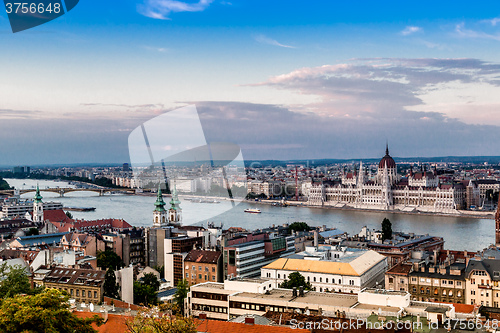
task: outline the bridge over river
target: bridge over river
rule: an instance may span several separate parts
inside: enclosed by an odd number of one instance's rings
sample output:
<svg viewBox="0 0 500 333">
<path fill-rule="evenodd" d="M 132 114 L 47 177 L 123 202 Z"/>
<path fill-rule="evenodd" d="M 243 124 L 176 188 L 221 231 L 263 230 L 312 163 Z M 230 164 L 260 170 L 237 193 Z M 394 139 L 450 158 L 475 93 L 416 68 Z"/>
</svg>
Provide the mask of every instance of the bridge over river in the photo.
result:
<svg viewBox="0 0 500 333">
<path fill-rule="evenodd" d="M 40 192 L 50 192 L 59 194 L 60 197 L 64 197 L 65 193 L 80 192 L 94 192 L 99 194 L 100 197 L 108 193 L 111 194 L 117 193 L 130 194 L 135 194 L 135 189 L 128 189 L 106 188 L 63 188 L 57 187 L 59 188 L 40 188 Z M 0 195 L 4 194 L 9 195 L 20 194 L 20 195 L 31 192 L 35 192 L 37 189 L 12 189 L 10 190 L 4 190 L 0 191 Z"/>
</svg>

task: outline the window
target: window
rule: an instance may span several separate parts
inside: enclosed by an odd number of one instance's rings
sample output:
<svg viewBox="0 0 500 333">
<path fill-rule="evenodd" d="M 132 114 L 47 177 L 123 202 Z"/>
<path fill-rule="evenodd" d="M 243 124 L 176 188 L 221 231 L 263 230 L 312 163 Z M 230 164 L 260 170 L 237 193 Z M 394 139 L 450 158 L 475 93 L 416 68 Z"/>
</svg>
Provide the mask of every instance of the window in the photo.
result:
<svg viewBox="0 0 500 333">
<path fill-rule="evenodd" d="M 394 279 L 393 278 L 389 278 L 389 283 L 393 283 L 394 281 Z"/>
<path fill-rule="evenodd" d="M 74 290 L 72 289 L 70 289 L 70 295 L 73 296 L 74 292 Z"/>
<path fill-rule="evenodd" d="M 202 274 L 199 274 L 199 278 L 201 281 L 202 278 Z"/>
<path fill-rule="evenodd" d="M 189 279 L 189 273 L 185 273 L 187 279 L 188 277 Z"/>
<path fill-rule="evenodd" d="M 98 294 L 97 291 L 94 291 L 94 298 L 98 299 L 96 298 L 98 298 Z"/>
<path fill-rule="evenodd" d="M 207 267 L 205 267 L 205 271 L 208 272 L 209 272 L 209 268 Z"/>
<path fill-rule="evenodd" d="M 313 281 L 316 282 L 316 277 L 313 277 Z"/>
<path fill-rule="evenodd" d="M 212 267 L 212 272 L 215 272 L 215 267 Z"/>
<path fill-rule="evenodd" d="M 76 290 L 76 296 L 79 297 L 80 295 L 80 291 L 78 290 Z"/>
<path fill-rule="evenodd" d="M 215 281 L 215 276 L 212 276 L 212 281 Z"/>
<path fill-rule="evenodd" d="M 199 271 L 202 271 L 202 266 L 199 266 Z"/>
<path fill-rule="evenodd" d="M 319 280 L 319 282 L 322 282 L 322 277 L 320 277 Z"/>
<path fill-rule="evenodd" d="M 328 283 L 329 282 L 327 277 L 326 279 L 326 283 Z"/>
<path fill-rule="evenodd" d="M 278 274 L 278 278 L 280 278 L 280 274 Z"/>
<path fill-rule="evenodd" d="M 90 291 L 88 291 L 88 298 L 92 298 L 92 292 Z"/>
</svg>

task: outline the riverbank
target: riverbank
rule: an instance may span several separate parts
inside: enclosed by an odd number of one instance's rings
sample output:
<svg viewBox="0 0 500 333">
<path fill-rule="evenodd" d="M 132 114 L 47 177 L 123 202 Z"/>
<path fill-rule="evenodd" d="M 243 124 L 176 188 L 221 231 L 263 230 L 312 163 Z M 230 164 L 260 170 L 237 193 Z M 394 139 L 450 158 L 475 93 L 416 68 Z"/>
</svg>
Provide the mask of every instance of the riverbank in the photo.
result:
<svg viewBox="0 0 500 333">
<path fill-rule="evenodd" d="M 454 218 L 459 217 L 479 219 L 495 219 L 495 212 L 465 211 L 461 210 L 456 213 L 429 212 L 421 211 L 404 211 L 396 209 L 397 210 L 385 210 L 365 208 L 357 208 L 346 206 L 341 207 L 329 206 L 322 206 L 308 205 L 303 202 L 287 201 L 288 206 L 299 207 L 321 209 L 334 210 L 357 211 L 361 212 L 388 213 L 409 215 L 428 216 L 452 217 Z M 264 204 L 267 205 L 280 204 L 282 200 L 263 200 L 255 201 L 247 200 L 248 203 Z"/>
</svg>

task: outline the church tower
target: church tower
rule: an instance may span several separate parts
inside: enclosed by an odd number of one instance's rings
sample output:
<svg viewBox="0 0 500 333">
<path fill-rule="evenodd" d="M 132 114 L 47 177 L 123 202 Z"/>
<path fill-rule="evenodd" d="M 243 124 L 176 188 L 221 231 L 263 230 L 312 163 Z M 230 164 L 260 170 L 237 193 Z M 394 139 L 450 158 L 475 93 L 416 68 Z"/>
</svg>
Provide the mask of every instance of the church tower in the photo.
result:
<svg viewBox="0 0 500 333">
<path fill-rule="evenodd" d="M 496 213 L 495 216 L 495 245 L 498 247 L 496 248 L 500 247 L 500 195 Z"/>
<path fill-rule="evenodd" d="M 43 207 L 42 197 L 40 193 L 39 186 L 37 185 L 33 206 L 33 221 L 36 222 L 43 222 L 44 220 Z"/>
<path fill-rule="evenodd" d="M 180 207 L 180 202 L 178 198 L 175 183 L 174 184 L 172 194 L 172 198 L 170 202 L 170 208 L 168 212 L 168 216 L 169 224 L 176 225 L 180 225 L 182 220 L 182 210 Z"/>
<path fill-rule="evenodd" d="M 163 199 L 161 188 L 161 185 L 159 185 L 158 190 L 157 199 L 155 203 L 155 208 L 153 212 L 153 217 L 154 221 L 153 223 L 153 227 L 158 228 L 166 225 L 168 221 L 167 220 L 167 212 L 164 207 L 166 204 Z"/>
</svg>

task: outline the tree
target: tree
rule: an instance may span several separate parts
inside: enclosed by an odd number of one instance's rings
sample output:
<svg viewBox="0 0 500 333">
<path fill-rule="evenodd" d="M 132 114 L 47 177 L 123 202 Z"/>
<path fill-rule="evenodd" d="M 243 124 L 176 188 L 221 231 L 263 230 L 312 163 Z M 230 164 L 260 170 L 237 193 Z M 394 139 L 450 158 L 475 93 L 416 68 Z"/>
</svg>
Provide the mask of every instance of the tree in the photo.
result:
<svg viewBox="0 0 500 333">
<path fill-rule="evenodd" d="M 91 318 L 83 319 L 78 317 L 70 311 L 68 302 L 69 296 L 63 294 L 59 291 L 54 289 L 48 289 L 36 295 L 17 295 L 13 297 L 4 299 L 0 306 L 0 331 L 4 333 L 31 332 L 60 333 L 79 333 L 98 332 L 91 327 L 92 322 L 101 325 L 103 320 L 97 315 Z"/>
<path fill-rule="evenodd" d="M 307 231 L 311 230 L 310 226 L 308 226 L 308 224 L 304 222 L 293 222 L 288 228 L 289 232 L 293 231 L 298 232 L 303 231 Z"/>
<path fill-rule="evenodd" d="M 163 265 L 159 266 L 161 265 L 157 265 L 153 267 L 154 269 L 160 273 L 160 278 L 164 278 L 165 276 L 165 272 L 164 272 L 165 270 Z"/>
<path fill-rule="evenodd" d="M 140 281 L 134 282 L 134 303 L 139 304 L 146 304 L 144 305 L 153 304 L 157 304 L 157 292 L 160 286 L 160 282 L 154 273 L 147 273 L 142 277 Z"/>
<path fill-rule="evenodd" d="M 104 291 L 104 296 L 117 299 L 119 298 L 119 286 L 116 282 L 116 277 L 113 269 L 110 268 L 106 271 L 104 285 L 103 287 Z"/>
<path fill-rule="evenodd" d="M 66 216 L 70 219 L 73 219 L 73 216 L 71 212 L 67 211 L 65 212 Z"/>
<path fill-rule="evenodd" d="M 125 265 L 124 264 L 122 260 L 116 253 L 109 249 L 104 250 L 106 251 L 98 251 L 97 254 L 97 266 L 101 268 L 106 270 L 111 269 L 115 270 L 123 267 Z"/>
<path fill-rule="evenodd" d="M 177 306 L 179 310 L 181 315 L 184 315 L 184 301 L 189 291 L 189 285 L 188 280 L 184 279 L 179 281 L 177 285 L 177 290 L 175 294 L 174 295 L 174 302 Z"/>
<path fill-rule="evenodd" d="M 36 228 L 30 228 L 29 230 L 25 232 L 25 235 L 28 236 L 35 235 L 39 235 L 39 230 Z"/>
<path fill-rule="evenodd" d="M 155 307 L 139 313 L 131 319 L 126 322 L 128 328 L 128 332 L 133 333 L 196 333 L 197 331 L 196 325 L 192 317 L 184 317 L 180 315 L 172 315 L 172 304 L 166 304 L 159 307 Z M 169 313 L 167 314 L 161 312 L 166 310 Z"/>
<path fill-rule="evenodd" d="M 298 272 L 293 272 L 288 275 L 288 279 L 286 279 L 281 283 L 279 287 L 281 288 L 288 289 L 293 289 L 295 286 L 298 290 L 301 286 L 302 287 L 306 290 L 311 290 L 313 286 L 309 283 L 311 282 L 306 282 L 305 277 L 301 274 Z"/>
<path fill-rule="evenodd" d="M 385 218 L 384 218 L 382 222 L 382 242 L 386 240 L 388 240 L 392 239 L 392 225 L 389 219 Z"/>
<path fill-rule="evenodd" d="M 0 285 L 0 298 L 5 298 L 14 296 L 20 294 L 34 294 L 40 291 L 38 289 L 31 289 L 31 286 L 29 278 L 27 275 L 27 269 L 19 265 L 13 266 L 9 266 L 4 262 L 0 267 L 0 275 L 3 279 Z"/>
<path fill-rule="evenodd" d="M 9 184 L 2 178 L 0 176 L 0 190 L 9 190 L 10 188 Z"/>
<path fill-rule="evenodd" d="M 137 304 L 149 305 L 153 305 L 157 304 L 157 292 L 154 287 L 150 285 L 146 285 L 140 282 L 136 281 L 133 284 L 134 303 Z"/>
<path fill-rule="evenodd" d="M 146 273 L 142 278 L 142 283 L 145 285 L 152 286 L 156 292 L 157 291 L 158 291 L 160 286 L 160 282 L 154 273 Z"/>
</svg>

